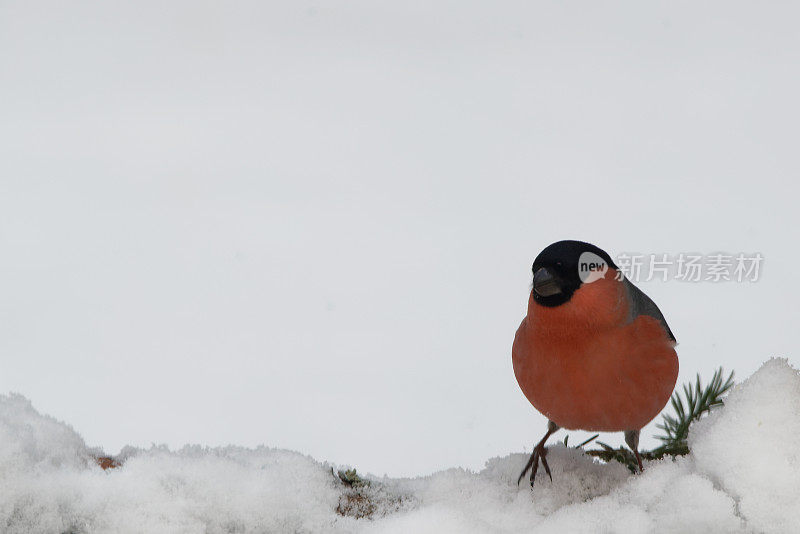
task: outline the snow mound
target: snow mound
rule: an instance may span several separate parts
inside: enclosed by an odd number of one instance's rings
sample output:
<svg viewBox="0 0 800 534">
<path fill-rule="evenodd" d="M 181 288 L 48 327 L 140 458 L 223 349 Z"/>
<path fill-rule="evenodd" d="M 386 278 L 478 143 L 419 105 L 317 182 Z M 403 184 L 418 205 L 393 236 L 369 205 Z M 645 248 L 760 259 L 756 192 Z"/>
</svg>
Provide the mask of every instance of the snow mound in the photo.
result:
<svg viewBox="0 0 800 534">
<path fill-rule="evenodd" d="M 214 449 L 192 446 L 173 453 L 162 446 L 144 450 L 130 448 L 124 451 L 124 467 L 104 471 L 94 460 L 98 451 L 87 448 L 80 436 L 67 426 L 35 411 L 29 401 L 18 395 L 0 396 L 0 518 L 3 533 L 102 533 L 264 532 L 329 532 L 347 519 L 334 514 L 340 492 L 329 469 L 310 458 L 294 452 L 264 448 L 250 449 L 231 447 Z"/>
<path fill-rule="evenodd" d="M 795 440 L 800 434 L 800 374 L 789 366 L 786 359 L 770 359 L 755 373 L 732 391 L 726 400 L 725 408 L 716 411 L 693 426 L 689 442 L 699 473 L 706 476 L 737 501 L 739 513 L 753 530 L 764 532 L 800 532 L 800 453 Z"/>
<path fill-rule="evenodd" d="M 35 411 L 28 400 L 18 395 L 0 396 L 0 525 L 8 533 L 126 533 L 363 532 L 367 533 L 528 532 L 712 532 L 800 532 L 800 461 L 791 441 L 800 431 L 800 375 L 785 360 L 773 359 L 730 393 L 725 406 L 694 425 L 690 437 L 691 456 L 649 463 L 643 475 L 633 476 L 620 464 L 600 464 L 578 450 L 556 443 L 547 455 L 553 472 L 552 484 L 542 472 L 533 491 L 515 480 L 528 455 L 514 454 L 489 460 L 485 469 L 477 473 L 456 468 L 413 479 L 375 478 L 344 484 L 329 466 L 297 453 L 275 449 L 213 448 L 189 446 L 175 452 L 163 447 L 124 450 L 122 467 L 102 470 L 93 459 L 96 455 L 73 429 Z"/>
<path fill-rule="evenodd" d="M 29 473 L 63 467 L 80 468 L 86 466 L 94 451 L 88 449 L 80 435 L 70 427 L 49 416 L 42 416 L 33 407 L 30 401 L 17 393 L 0 397 L 0 471 L 4 478 L 12 474 Z"/>
</svg>

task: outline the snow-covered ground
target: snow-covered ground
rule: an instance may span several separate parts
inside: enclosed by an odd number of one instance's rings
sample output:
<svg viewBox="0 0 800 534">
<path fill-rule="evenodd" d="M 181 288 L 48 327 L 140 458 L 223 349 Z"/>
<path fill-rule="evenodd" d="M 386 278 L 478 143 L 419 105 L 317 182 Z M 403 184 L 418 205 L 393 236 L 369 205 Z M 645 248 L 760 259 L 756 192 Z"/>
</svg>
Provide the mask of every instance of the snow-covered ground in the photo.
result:
<svg viewBox="0 0 800 534">
<path fill-rule="evenodd" d="M 71 427 L 37 412 L 28 400 L 18 395 L 0 396 L 0 522 L 5 533 L 70 532 L 511 532 L 800 532 L 800 460 L 794 439 L 800 434 L 800 374 L 783 359 L 771 359 L 730 393 L 725 405 L 691 427 L 689 457 L 649 463 L 643 475 L 631 476 L 622 465 L 597 463 L 580 451 L 557 443 L 550 450 L 553 483 L 541 476 L 534 491 L 516 484 L 516 477 L 527 456 L 523 452 L 489 460 L 480 473 L 451 468 L 426 477 L 399 479 L 369 477 L 370 486 L 354 489 L 341 482 L 330 465 L 290 451 L 271 449 L 185 447 L 175 452 L 161 447 L 123 450 L 121 467 L 103 470 L 93 460 L 101 451 L 90 449 Z M 339 513 L 344 510 L 368 513 L 369 517 L 359 519 Z"/>
</svg>

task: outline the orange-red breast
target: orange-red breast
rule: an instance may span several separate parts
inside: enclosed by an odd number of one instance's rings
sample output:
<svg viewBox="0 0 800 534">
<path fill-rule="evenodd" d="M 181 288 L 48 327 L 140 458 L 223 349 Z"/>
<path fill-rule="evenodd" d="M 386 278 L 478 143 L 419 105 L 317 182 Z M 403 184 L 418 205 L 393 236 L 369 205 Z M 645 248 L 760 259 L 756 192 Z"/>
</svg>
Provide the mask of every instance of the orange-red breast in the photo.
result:
<svg viewBox="0 0 800 534">
<path fill-rule="evenodd" d="M 519 479 L 532 467 L 530 479 L 532 486 L 540 460 L 549 476 L 545 444 L 548 437 L 559 428 L 609 432 L 622 431 L 642 470 L 642 463 L 637 449 L 640 429 L 658 415 L 670 398 L 678 376 L 678 361 L 675 349 L 675 339 L 661 312 L 652 300 L 623 276 L 608 254 L 596 246 L 581 241 L 560 241 L 545 248 L 533 263 L 533 287 L 529 298 L 527 314 L 516 332 L 512 353 L 514 372 L 522 391 L 534 407 L 549 419 L 547 434 L 537 445 Z"/>
</svg>

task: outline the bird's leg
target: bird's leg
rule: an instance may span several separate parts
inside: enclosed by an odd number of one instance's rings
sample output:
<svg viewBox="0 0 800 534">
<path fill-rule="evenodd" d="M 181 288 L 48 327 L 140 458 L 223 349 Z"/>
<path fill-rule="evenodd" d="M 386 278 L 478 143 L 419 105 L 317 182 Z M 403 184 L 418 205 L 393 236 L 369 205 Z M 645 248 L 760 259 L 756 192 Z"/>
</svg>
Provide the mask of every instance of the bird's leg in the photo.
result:
<svg viewBox="0 0 800 534">
<path fill-rule="evenodd" d="M 545 444 L 550 435 L 560 428 L 553 422 L 549 420 L 547 432 L 534 448 L 532 454 L 518 478 L 518 485 L 529 469 L 531 469 L 530 481 L 531 487 L 533 487 L 536 474 L 538 470 L 540 460 L 544 467 L 545 471 L 552 482 L 552 475 L 546 457 L 547 450 Z"/>
<path fill-rule="evenodd" d="M 640 430 L 633 430 L 629 431 L 625 431 L 624 434 L 626 443 L 630 447 L 634 454 L 637 461 L 640 473 L 643 472 L 643 466 L 640 454 L 639 455 L 638 448 Z"/>
</svg>

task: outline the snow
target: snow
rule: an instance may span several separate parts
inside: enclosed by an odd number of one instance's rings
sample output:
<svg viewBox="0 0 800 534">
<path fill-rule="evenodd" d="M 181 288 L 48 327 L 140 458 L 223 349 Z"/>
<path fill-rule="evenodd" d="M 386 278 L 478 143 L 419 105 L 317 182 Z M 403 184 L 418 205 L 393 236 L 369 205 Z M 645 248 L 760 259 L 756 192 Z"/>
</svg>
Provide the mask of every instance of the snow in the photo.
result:
<svg viewBox="0 0 800 534">
<path fill-rule="evenodd" d="M 800 376 L 795 372 L 789 372 L 787 361 L 780 359 L 771 359 L 757 373 L 738 387 L 726 402 L 726 408 L 697 423 L 695 431 L 690 437 L 690 443 L 700 472 L 737 500 L 740 512 L 756 531 L 781 532 L 797 531 L 800 524 L 800 458 L 795 441 L 800 434 Z M 736 443 L 736 447 L 720 447 L 719 443 Z"/>
<path fill-rule="evenodd" d="M 542 472 L 533 491 L 515 480 L 528 455 L 519 453 L 489 460 L 480 472 L 454 468 L 423 477 L 400 479 L 368 476 L 369 486 L 349 487 L 334 475 L 335 467 L 294 452 L 263 447 L 259 448 L 187 446 L 176 451 L 156 446 L 145 449 L 126 448 L 120 456 L 123 466 L 103 471 L 94 460 L 100 450 L 89 448 L 71 427 L 38 413 L 27 399 L 15 394 L 0 396 L 0 519 L 6 533 L 69 532 L 189 532 L 362 532 L 366 533 L 529 532 L 791 532 L 800 529 L 800 464 L 793 438 L 800 434 L 800 374 L 783 359 L 772 359 L 730 393 L 725 405 L 691 427 L 689 456 L 648 463 L 643 475 L 630 475 L 621 464 L 600 464 L 578 450 L 554 442 L 548 457 L 553 473 L 552 484 Z M 336 513 L 349 503 L 362 507 L 371 517 L 358 519 Z"/>
</svg>

